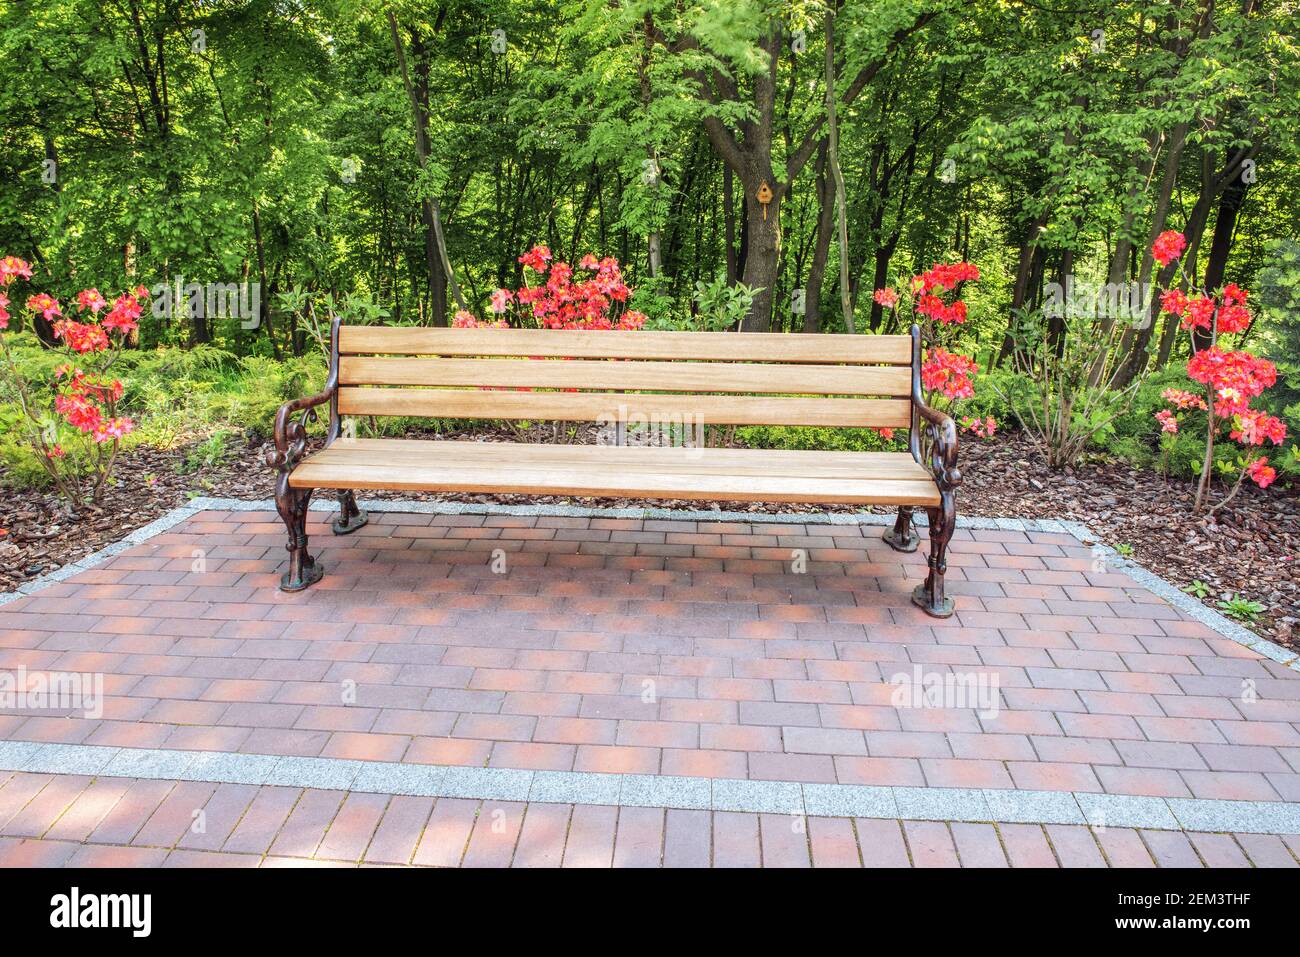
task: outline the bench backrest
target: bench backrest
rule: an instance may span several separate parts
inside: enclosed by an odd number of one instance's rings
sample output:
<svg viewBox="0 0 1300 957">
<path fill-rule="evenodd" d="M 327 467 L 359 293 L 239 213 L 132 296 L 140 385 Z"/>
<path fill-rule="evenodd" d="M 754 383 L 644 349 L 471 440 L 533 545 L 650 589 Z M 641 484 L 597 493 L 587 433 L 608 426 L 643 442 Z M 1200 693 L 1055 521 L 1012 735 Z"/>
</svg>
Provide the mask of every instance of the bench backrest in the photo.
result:
<svg viewBox="0 0 1300 957">
<path fill-rule="evenodd" d="M 337 414 L 533 420 L 594 421 L 621 416 L 620 409 L 661 422 L 701 416 L 707 424 L 908 427 L 912 423 L 913 336 L 889 335 L 532 330 L 340 326 L 337 341 Z"/>
</svg>

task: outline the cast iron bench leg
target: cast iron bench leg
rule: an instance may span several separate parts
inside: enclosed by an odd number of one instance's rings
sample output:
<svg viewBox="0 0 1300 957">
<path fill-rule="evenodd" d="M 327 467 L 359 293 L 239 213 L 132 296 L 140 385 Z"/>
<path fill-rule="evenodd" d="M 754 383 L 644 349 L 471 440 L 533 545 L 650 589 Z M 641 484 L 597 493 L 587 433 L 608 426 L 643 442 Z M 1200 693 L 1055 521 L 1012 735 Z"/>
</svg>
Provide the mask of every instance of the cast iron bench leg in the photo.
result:
<svg viewBox="0 0 1300 957">
<path fill-rule="evenodd" d="M 368 523 L 368 514 L 357 506 L 353 490 L 341 490 L 338 495 L 339 505 L 339 516 L 331 525 L 332 531 L 337 535 L 350 534 Z"/>
<path fill-rule="evenodd" d="M 927 508 L 931 552 L 927 560 L 929 570 L 925 583 L 916 587 L 912 595 L 913 602 L 933 617 L 946 618 L 953 614 L 954 606 L 953 600 L 944 595 L 944 578 L 946 570 L 946 551 L 955 527 L 955 504 L 953 491 L 941 491 L 941 505 L 937 508 Z"/>
<path fill-rule="evenodd" d="M 286 472 L 277 481 L 276 507 L 287 528 L 289 540 L 286 548 L 289 553 L 289 569 L 281 578 L 280 589 L 286 592 L 300 591 L 320 580 L 323 575 L 323 568 L 308 552 L 308 539 L 306 528 L 309 501 L 313 490 L 289 488 Z"/>
<path fill-rule="evenodd" d="M 897 551 L 910 553 L 917 550 L 919 538 L 912 525 L 913 508 L 909 506 L 900 506 L 897 519 L 894 527 L 883 534 L 884 541 Z"/>
</svg>

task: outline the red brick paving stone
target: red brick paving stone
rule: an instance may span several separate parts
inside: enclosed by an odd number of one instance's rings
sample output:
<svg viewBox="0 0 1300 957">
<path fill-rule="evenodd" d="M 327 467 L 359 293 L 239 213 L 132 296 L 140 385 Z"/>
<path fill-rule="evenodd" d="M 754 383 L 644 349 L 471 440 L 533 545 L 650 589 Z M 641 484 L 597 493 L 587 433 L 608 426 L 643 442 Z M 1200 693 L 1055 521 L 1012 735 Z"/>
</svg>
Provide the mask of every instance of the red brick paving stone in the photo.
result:
<svg viewBox="0 0 1300 957">
<path fill-rule="evenodd" d="M 219 785 L 201 782 L 179 782 L 132 840 L 131 844 L 143 846 L 173 847 L 190 831 L 196 820 L 196 813 L 205 807 Z"/>
<path fill-rule="evenodd" d="M 762 842 L 763 867 L 810 868 L 811 864 L 806 818 L 799 816 L 772 814 L 759 814 Z"/>
<path fill-rule="evenodd" d="M 220 784 L 204 806 L 201 818 L 192 823 L 177 843 L 178 848 L 214 851 L 220 849 L 232 833 L 257 795 L 260 788 L 254 785 Z"/>
<path fill-rule="evenodd" d="M 1204 866 L 1196 851 L 1187 836 L 1183 832 L 1167 831 L 1152 831 L 1144 830 L 1139 833 L 1150 850 L 1158 866 L 1162 868 L 1198 868 Z"/>
<path fill-rule="evenodd" d="M 995 761 L 950 759 L 926 759 L 920 761 L 928 785 L 934 787 L 993 788 L 1010 788 L 1014 786 L 1012 780 L 1003 764 Z"/>
<path fill-rule="evenodd" d="M 1092 769 L 1107 792 L 1143 796 L 1166 797 L 1192 797 L 1191 792 L 1177 772 L 1163 769 L 1139 768 L 1125 768 L 1106 766 L 1099 766 Z"/>
<path fill-rule="evenodd" d="M 0 790 L 0 828 L 17 814 L 46 787 L 50 779 L 49 775 L 18 772 L 11 777 Z"/>
<path fill-rule="evenodd" d="M 493 746 L 491 742 L 482 741 L 419 737 L 413 740 L 402 758 L 404 763 L 438 764 L 482 767 L 487 761 Z"/>
<path fill-rule="evenodd" d="M 1097 827 L 1092 830 L 1111 868 L 1152 868 L 1157 866 L 1149 850 L 1136 830 L 1128 828 L 1111 828 Z"/>
<path fill-rule="evenodd" d="M 736 812 L 717 811 L 712 814 L 712 852 L 713 866 L 717 868 L 749 868 L 762 866 L 762 850 L 760 842 L 760 824 L 758 815 Z"/>
<path fill-rule="evenodd" d="M 339 792 L 313 789 L 306 789 L 280 829 L 268 852 L 271 856 L 310 857 L 314 856 L 332 822 L 338 813 L 343 800 L 343 794 Z"/>
<path fill-rule="evenodd" d="M 162 866 L 166 868 L 226 868 L 257 867 L 261 859 L 254 855 L 236 854 L 208 851 L 178 849 L 169 853 Z"/>
<path fill-rule="evenodd" d="M 1207 867 L 1216 868 L 1249 868 L 1251 863 L 1232 835 L 1188 832 L 1187 835 Z"/>
<path fill-rule="evenodd" d="M 388 761 L 399 761 L 408 749 L 412 739 L 406 736 L 365 733 L 335 732 L 331 736 L 327 745 L 321 753 L 321 757 L 357 760 Z"/>
<path fill-rule="evenodd" d="M 836 783 L 834 759 L 828 755 L 811 755 L 762 752 L 750 752 L 749 757 L 749 778 L 759 780 L 795 781 L 805 783 Z"/>
<path fill-rule="evenodd" d="M 149 868 L 161 866 L 170 852 L 160 849 L 103 845 L 82 845 L 64 866 L 73 867 Z"/>
<path fill-rule="evenodd" d="M 288 787 L 269 787 L 263 786 L 257 793 L 221 849 L 228 852 L 265 854 L 296 803 L 301 792 L 297 789 Z"/>
<path fill-rule="evenodd" d="M 488 764 L 493 767 L 527 770 L 554 770 L 567 771 L 572 769 L 577 751 L 576 746 L 521 742 L 497 742 L 493 747 Z"/>
<path fill-rule="evenodd" d="M 575 805 L 570 823 L 562 867 L 606 868 L 612 866 L 618 811 L 616 807 L 585 805 Z"/>
<path fill-rule="evenodd" d="M 668 809 L 665 816 L 665 827 L 663 861 L 664 867 L 706 868 L 710 866 L 712 843 L 712 825 L 710 812 L 700 810 Z"/>
<path fill-rule="evenodd" d="M 434 806 L 434 799 L 430 798 L 404 795 L 392 797 L 365 853 L 364 861 L 380 864 L 409 864 L 422 836 L 423 830 Z"/>
<path fill-rule="evenodd" d="M 1252 862 L 1258 867 L 1300 868 L 1300 863 L 1288 850 L 1282 839 L 1275 835 L 1251 834 L 1237 834 L 1235 837 Z"/>
<path fill-rule="evenodd" d="M 50 778 L 42 789 L 19 811 L 0 827 L 0 834 L 13 837 L 42 837 L 71 806 L 92 781 L 89 777 L 69 775 L 57 775 Z"/>
<path fill-rule="evenodd" d="M 63 815 L 45 834 L 45 840 L 64 840 L 83 842 L 117 803 L 129 787 L 129 781 L 115 778 L 102 778 L 94 781 L 79 796 Z"/>
<path fill-rule="evenodd" d="M 434 807 L 413 860 L 414 864 L 428 866 L 457 867 L 462 859 L 469 836 L 474 826 L 480 801 L 443 798 L 438 800 Z"/>
<path fill-rule="evenodd" d="M 1249 772 L 1205 771 L 1182 771 L 1181 775 L 1194 797 L 1205 799 L 1260 801 L 1277 801 L 1279 796 L 1277 792 L 1263 775 Z"/>
<path fill-rule="evenodd" d="M 562 862 L 569 824 L 573 809 L 571 805 L 533 804 L 526 811 L 516 848 L 512 867 L 559 867 Z"/>
<path fill-rule="evenodd" d="M 999 828 L 1008 857 L 1013 867 L 1024 868 L 1055 868 L 1059 865 L 1041 825 L 1035 824 L 1000 824 Z"/>
<path fill-rule="evenodd" d="M 813 866 L 819 868 L 861 868 L 862 863 L 853 826 L 851 820 L 838 818 L 807 818 L 807 828 Z"/>
<path fill-rule="evenodd" d="M 613 867 L 640 868 L 657 868 L 661 865 L 665 812 L 661 808 L 621 807 L 619 811 L 613 861 Z"/>
<path fill-rule="evenodd" d="M 953 822 L 951 826 L 951 833 L 963 868 L 1004 868 L 1009 865 L 1000 841 L 997 830 L 992 824 Z"/>
<path fill-rule="evenodd" d="M 375 833 L 377 827 L 385 812 L 389 799 L 387 795 L 359 793 L 349 793 L 343 803 L 315 854 L 317 858 L 356 861 L 361 860 Z"/>
<path fill-rule="evenodd" d="M 581 772 L 627 773 L 658 774 L 661 764 L 661 754 L 659 749 L 612 746 L 583 745 L 577 749 L 573 770 Z"/>
<path fill-rule="evenodd" d="M 1048 825 L 1046 830 L 1061 865 L 1068 868 L 1106 868 L 1106 862 L 1091 831 L 1086 827 L 1079 825 Z"/>
<path fill-rule="evenodd" d="M 911 857 L 915 867 L 958 867 L 959 863 L 947 825 L 936 822 L 917 822 L 910 821 L 902 823 Z"/>
<path fill-rule="evenodd" d="M 925 780 L 918 761 L 910 758 L 880 758 L 876 757 L 860 758 L 837 756 L 834 760 L 839 784 L 907 786 L 924 786 Z"/>
<path fill-rule="evenodd" d="M 514 802 L 484 801 L 474 827 L 461 866 L 499 868 L 509 867 L 513 858 L 525 814 L 526 804 Z"/>
<path fill-rule="evenodd" d="M 80 845 L 71 842 L 27 839 L 5 839 L 0 845 L 0 868 L 62 867 L 76 853 Z"/>
<path fill-rule="evenodd" d="M 121 799 L 92 832 L 89 840 L 94 843 L 127 845 L 175 786 L 174 782 L 145 780 L 135 780 Z"/>
</svg>

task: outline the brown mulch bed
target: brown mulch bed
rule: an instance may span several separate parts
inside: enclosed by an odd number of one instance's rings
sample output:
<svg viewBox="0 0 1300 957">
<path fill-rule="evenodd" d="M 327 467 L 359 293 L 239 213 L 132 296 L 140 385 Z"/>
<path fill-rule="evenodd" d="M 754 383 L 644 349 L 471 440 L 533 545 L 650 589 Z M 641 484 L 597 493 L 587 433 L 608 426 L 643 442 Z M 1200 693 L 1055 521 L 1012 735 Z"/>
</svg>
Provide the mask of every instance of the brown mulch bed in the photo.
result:
<svg viewBox="0 0 1300 957">
<path fill-rule="evenodd" d="M 1092 528 L 1104 544 L 1131 547 L 1133 556 L 1150 570 L 1182 587 L 1200 580 L 1210 589 L 1203 601 L 1212 607 L 1232 593 L 1258 602 L 1267 608 L 1251 628 L 1265 636 L 1300 651 L 1300 491 L 1275 486 L 1264 492 L 1246 486 L 1235 500 L 1212 517 L 1190 518 L 1193 485 L 1118 463 L 1094 462 L 1064 473 L 1050 472 L 1025 437 L 1009 432 L 990 442 L 966 441 L 961 454 L 965 482 L 958 494 L 959 514 L 1077 520 Z M 261 441 L 234 438 L 224 455 L 195 469 L 192 449 L 138 449 L 120 461 L 116 486 L 106 498 L 107 506 L 70 517 L 57 496 L 29 491 L 10 493 L 0 506 L 0 590 L 6 590 L 95 551 L 198 495 L 262 500 L 272 494 L 271 473 L 261 461 Z M 717 503 L 574 499 L 546 496 L 399 495 L 381 497 L 509 503 L 576 503 L 593 506 L 642 506 L 703 510 L 718 509 Z M 449 438 L 516 441 L 522 436 L 510 430 L 487 428 Z M 815 506 L 759 505 L 725 504 L 726 511 L 821 511 Z M 526 437 L 549 441 L 549 428 L 537 427 Z"/>
</svg>

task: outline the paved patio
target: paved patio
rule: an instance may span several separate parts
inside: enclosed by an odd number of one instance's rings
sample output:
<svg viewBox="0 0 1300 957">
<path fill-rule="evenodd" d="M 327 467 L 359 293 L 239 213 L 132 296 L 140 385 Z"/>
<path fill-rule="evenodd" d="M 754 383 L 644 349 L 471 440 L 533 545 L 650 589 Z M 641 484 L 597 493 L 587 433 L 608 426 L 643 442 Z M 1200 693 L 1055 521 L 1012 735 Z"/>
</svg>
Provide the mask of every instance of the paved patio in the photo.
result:
<svg viewBox="0 0 1300 957">
<path fill-rule="evenodd" d="M 1261 834 L 1225 834 L 1060 825 L 964 823 L 814 817 L 674 809 L 442 799 L 296 788 L 16 773 L 0 775 L 0 866 L 251 867 L 287 866 L 590 867 L 1299 867 L 1300 838 Z"/>
<path fill-rule="evenodd" d="M 924 551 L 904 556 L 884 546 L 874 525 L 378 512 L 355 536 L 336 538 L 316 511 L 309 529 L 327 576 L 309 591 L 287 596 L 276 589 L 284 552 L 283 528 L 272 512 L 207 510 L 61 583 L 0 607 L 0 670 L 99 672 L 106 677 L 103 715 L 0 712 L 0 739 L 129 748 L 316 757 L 427 765 L 917 788 L 1007 790 L 1291 804 L 1300 801 L 1300 673 L 1217 633 L 1115 568 L 1067 533 L 961 528 L 951 546 L 949 585 L 958 613 L 940 622 L 909 605 L 910 589 L 924 576 Z M 898 675 L 915 682 L 957 676 L 996 688 L 993 702 L 898 700 Z M 812 818 L 808 830 L 845 849 L 847 818 Z M 993 833 L 993 824 L 943 824 L 940 846 Z M 721 812 L 650 808 L 671 823 L 674 814 L 711 814 L 715 864 Z M 577 806 L 573 816 L 622 822 L 617 809 Z M 762 818 L 735 813 L 742 833 L 763 831 Z M 351 796 L 377 814 L 380 794 Z M 893 823 L 901 838 L 922 822 Z M 1056 844 L 1040 821 L 1036 841 Z"/>
</svg>

